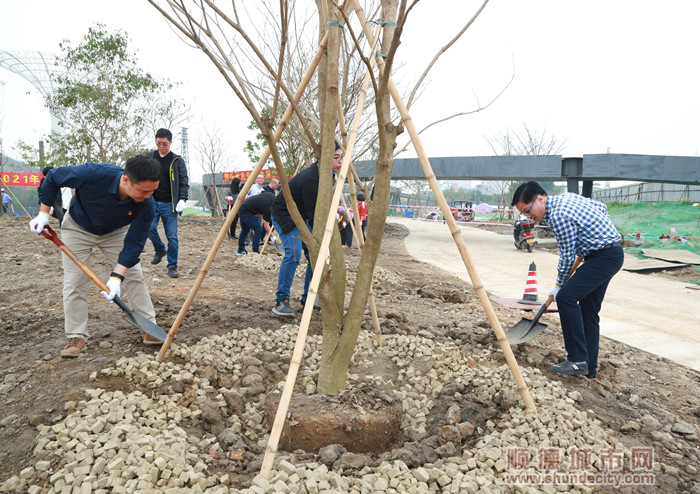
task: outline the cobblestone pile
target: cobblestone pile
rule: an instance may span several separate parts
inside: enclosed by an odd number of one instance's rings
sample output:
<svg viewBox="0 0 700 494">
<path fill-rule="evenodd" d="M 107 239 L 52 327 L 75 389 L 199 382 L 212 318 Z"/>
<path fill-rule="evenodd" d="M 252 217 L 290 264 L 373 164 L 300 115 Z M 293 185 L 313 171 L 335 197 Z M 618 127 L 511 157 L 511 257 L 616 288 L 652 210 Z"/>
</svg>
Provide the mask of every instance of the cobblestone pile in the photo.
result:
<svg viewBox="0 0 700 494">
<path fill-rule="evenodd" d="M 497 422 L 487 421 L 485 429 L 475 432 L 455 409 L 448 410 L 444 425 L 433 438 L 428 437 L 427 419 L 448 382 L 470 392 L 492 397 L 514 393 L 513 381 L 500 353 L 483 349 L 475 354 L 450 340 L 413 335 L 387 335 L 381 349 L 368 331 L 361 333 L 355 353 L 369 357 L 383 353 L 400 369 L 395 383 L 375 376 L 360 378 L 356 367 L 350 368 L 349 385 L 374 385 L 392 389 L 402 401 L 404 412 L 402 427 L 405 437 L 442 448 L 433 461 L 409 468 L 401 459 L 374 461 L 370 459 L 349 469 L 346 462 L 329 466 L 317 461 L 294 463 L 290 454 L 280 453 L 269 482 L 258 476 L 243 488 L 229 474 L 211 474 L 207 459 L 212 450 L 227 452 L 221 433 L 203 447 L 202 437 L 192 437 L 182 426 L 185 421 L 208 420 L 206 415 L 225 409 L 231 392 L 245 397 L 245 406 L 225 420 L 226 430 L 238 435 L 236 449 L 261 453 L 268 440 L 268 429 L 263 423 L 263 403 L 267 393 L 281 390 L 294 343 L 297 327 L 288 325 L 271 334 L 255 328 L 234 331 L 223 336 L 206 338 L 192 346 L 174 344 L 168 359 L 160 365 L 147 355 L 121 359 L 113 366 L 91 376 L 92 380 L 126 379 L 137 392 L 108 391 L 97 387 L 86 391 L 84 400 L 65 403 L 66 417 L 52 426 L 39 425 L 35 453 L 49 452 L 59 459 L 56 467 L 43 460 L 22 471 L 16 481 L 33 494 L 48 484 L 50 493 L 67 492 L 124 493 L 131 492 L 288 493 L 346 492 L 350 493 L 505 492 L 540 492 L 534 488 L 509 486 L 504 480 L 507 447 L 529 448 L 534 463 L 537 447 L 592 447 L 593 469 L 599 469 L 601 449 L 622 447 L 591 413 L 580 409 L 560 384 L 547 379 L 537 370 L 524 369 L 524 375 L 540 413 L 525 411 L 516 396 Z M 321 353 L 321 337 L 309 336 L 296 387 L 309 394 L 314 393 Z M 226 387 L 214 387 L 200 371 L 207 365 L 230 377 Z M 263 352 L 267 361 L 255 360 L 267 377 L 245 372 L 252 365 L 251 356 Z M 433 367 L 425 372 L 411 364 L 420 357 L 429 358 Z M 472 434 L 482 434 L 472 447 L 462 447 L 462 441 Z M 578 487 L 567 492 L 591 492 L 592 488 Z"/>
</svg>

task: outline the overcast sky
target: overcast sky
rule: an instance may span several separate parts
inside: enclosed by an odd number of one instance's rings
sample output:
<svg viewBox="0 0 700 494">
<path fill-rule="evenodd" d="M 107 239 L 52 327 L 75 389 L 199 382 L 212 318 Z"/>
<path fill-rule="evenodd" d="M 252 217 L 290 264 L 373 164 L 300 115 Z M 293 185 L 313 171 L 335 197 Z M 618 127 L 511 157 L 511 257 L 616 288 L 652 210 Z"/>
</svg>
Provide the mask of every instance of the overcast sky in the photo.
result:
<svg viewBox="0 0 700 494">
<path fill-rule="evenodd" d="M 422 134 L 423 145 L 430 156 L 480 156 L 493 154 L 486 139 L 511 128 L 519 131 L 523 124 L 566 141 L 564 155 L 571 156 L 604 152 L 693 156 L 700 150 L 700 28 L 700 3 L 696 0 L 653 1 L 643 0 L 492 0 L 467 34 L 441 58 L 420 101 L 413 105 L 411 115 L 418 128 L 457 112 L 473 110 L 491 100 L 515 76 L 508 90 L 483 112 L 451 120 Z M 224 129 L 234 155 L 230 170 L 252 168 L 241 150 L 252 133 L 246 128 L 250 119 L 214 67 L 202 53 L 185 45 L 147 0 L 61 0 L 0 0 L 0 50 L 35 50 L 58 52 L 58 42 L 69 37 L 76 45 L 94 22 L 103 22 L 109 30 L 124 29 L 129 35 L 142 67 L 156 76 L 182 82 L 182 97 L 195 99 L 196 118 L 189 125 L 192 140 L 204 123 Z M 409 18 L 397 55 L 403 66 L 394 78 L 402 89 L 411 86 L 440 47 L 446 44 L 482 3 L 469 0 L 422 0 Z M 4 152 L 13 157 L 16 140 L 36 141 L 50 130 L 50 119 L 37 90 L 18 76 L 0 67 L 0 106 Z M 412 146 L 400 157 L 415 157 Z M 192 143 L 189 156 L 195 161 Z"/>
</svg>

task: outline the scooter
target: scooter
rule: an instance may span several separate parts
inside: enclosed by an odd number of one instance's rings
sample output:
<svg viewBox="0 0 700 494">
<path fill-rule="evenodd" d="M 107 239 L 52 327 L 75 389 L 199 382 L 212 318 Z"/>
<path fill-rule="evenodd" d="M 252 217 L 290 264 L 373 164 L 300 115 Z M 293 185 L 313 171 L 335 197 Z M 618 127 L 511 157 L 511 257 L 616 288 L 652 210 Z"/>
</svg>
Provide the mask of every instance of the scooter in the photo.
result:
<svg viewBox="0 0 700 494">
<path fill-rule="evenodd" d="M 549 224 L 544 220 L 542 220 L 537 226 L 537 237 L 539 238 L 554 237 L 554 234 Z"/>
<path fill-rule="evenodd" d="M 534 235 L 532 231 L 535 225 L 534 221 L 521 214 L 514 224 L 514 228 L 513 232 L 514 236 L 514 245 L 519 250 L 526 250 L 531 253 L 533 248 L 536 243 Z"/>
</svg>

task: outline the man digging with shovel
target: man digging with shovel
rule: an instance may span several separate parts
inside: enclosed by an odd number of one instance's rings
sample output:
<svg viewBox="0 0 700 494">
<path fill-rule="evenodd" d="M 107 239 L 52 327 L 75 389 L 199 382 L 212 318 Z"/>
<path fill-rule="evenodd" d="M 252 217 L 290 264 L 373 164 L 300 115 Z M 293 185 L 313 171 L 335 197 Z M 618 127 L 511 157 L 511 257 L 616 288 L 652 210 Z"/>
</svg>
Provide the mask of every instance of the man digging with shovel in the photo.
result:
<svg viewBox="0 0 700 494">
<path fill-rule="evenodd" d="M 512 203 L 519 211 L 537 222 L 547 219 L 556 238 L 559 252 L 558 274 L 556 282 L 548 294 L 555 297 L 559 312 L 567 357 L 566 361 L 551 367 L 552 371 L 566 375 L 585 375 L 591 379 L 596 376 L 599 345 L 599 313 L 609 282 L 622 266 L 624 257 L 620 235 L 608 215 L 605 204 L 575 194 L 567 193 L 549 198 L 543 188 L 537 182 L 532 181 L 519 185 L 514 194 Z M 585 262 L 569 277 L 577 256 L 583 257 Z"/>
<path fill-rule="evenodd" d="M 76 166 L 68 166 L 50 170 L 38 191 L 41 204 L 38 216 L 29 222 L 31 232 L 41 234 L 49 222 L 49 210 L 62 186 L 74 188 L 75 192 L 62 224 L 62 240 L 79 261 L 86 264 L 94 246 L 98 247 L 114 267 L 106 286 L 109 290 L 101 292 L 109 302 L 119 298 L 123 281 L 125 294 L 132 307 L 150 321 L 155 323 L 155 313 L 139 262 L 154 214 L 154 202 L 151 196 L 158 185 L 161 174 L 160 164 L 151 157 L 140 155 L 128 159 L 123 169 L 115 165 L 90 163 Z M 88 313 L 87 294 L 87 279 L 79 266 L 64 251 L 63 260 L 64 279 L 63 294 L 65 329 L 68 343 L 61 353 L 61 357 L 76 357 L 85 347 L 89 334 L 87 328 Z M 163 342 L 145 333 L 143 343 L 159 345 Z"/>
</svg>

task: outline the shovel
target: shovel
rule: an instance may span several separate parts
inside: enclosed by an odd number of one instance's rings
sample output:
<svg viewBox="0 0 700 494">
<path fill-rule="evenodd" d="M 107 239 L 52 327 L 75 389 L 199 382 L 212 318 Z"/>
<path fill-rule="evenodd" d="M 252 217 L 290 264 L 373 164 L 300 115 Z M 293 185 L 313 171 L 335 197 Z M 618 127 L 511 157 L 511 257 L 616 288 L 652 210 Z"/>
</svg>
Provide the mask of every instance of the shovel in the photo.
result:
<svg viewBox="0 0 700 494">
<path fill-rule="evenodd" d="M 143 332 L 161 341 L 165 340 L 167 335 L 160 327 L 139 313 L 130 309 L 118 296 L 114 296 L 114 301 L 124 313 L 124 318 L 131 324 Z M 50 240 L 56 245 L 103 291 L 110 292 L 105 283 L 92 272 L 89 267 L 79 260 L 75 255 L 57 236 L 54 230 L 48 226 L 40 233 L 46 238 Z"/>
<path fill-rule="evenodd" d="M 532 321 L 525 318 L 523 318 L 509 330 L 505 332 L 508 342 L 512 345 L 523 343 L 537 336 L 547 328 L 546 324 L 537 322 L 554 300 L 554 296 L 550 295 L 545 302 L 540 308 Z M 583 260 L 583 257 L 578 257 L 574 265 L 571 270 L 569 277 L 571 277 Z"/>
<path fill-rule="evenodd" d="M 508 342 L 512 345 L 523 343 L 537 336 L 547 327 L 546 324 L 540 323 L 538 322 L 540 318 L 553 301 L 554 297 L 550 295 L 545 302 L 540 308 L 532 321 L 525 318 L 523 318 L 514 326 L 510 330 L 506 331 L 506 335 Z"/>
</svg>

